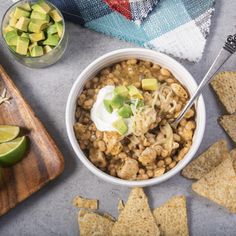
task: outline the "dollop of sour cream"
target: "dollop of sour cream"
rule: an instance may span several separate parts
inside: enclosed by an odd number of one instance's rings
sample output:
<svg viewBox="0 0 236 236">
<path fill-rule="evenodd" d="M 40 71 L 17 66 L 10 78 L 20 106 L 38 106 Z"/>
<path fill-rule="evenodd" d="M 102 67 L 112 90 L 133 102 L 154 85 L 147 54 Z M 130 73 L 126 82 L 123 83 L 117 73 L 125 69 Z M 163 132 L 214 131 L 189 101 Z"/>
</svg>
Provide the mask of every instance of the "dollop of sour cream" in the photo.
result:
<svg viewBox="0 0 236 236">
<path fill-rule="evenodd" d="M 117 112 L 117 110 L 113 110 L 113 111 L 114 112 L 110 113 L 106 110 L 104 103 L 104 99 L 112 99 L 113 93 L 115 86 L 109 85 L 108 85 L 104 87 L 98 92 L 96 101 L 93 106 L 91 110 L 91 120 L 95 123 L 96 127 L 99 131 L 118 131 L 112 126 L 113 122 L 114 122 L 120 118 L 120 117 Z M 124 120 L 128 128 L 128 130 L 125 136 L 129 135 L 132 131 L 132 118 L 128 118 Z"/>
</svg>

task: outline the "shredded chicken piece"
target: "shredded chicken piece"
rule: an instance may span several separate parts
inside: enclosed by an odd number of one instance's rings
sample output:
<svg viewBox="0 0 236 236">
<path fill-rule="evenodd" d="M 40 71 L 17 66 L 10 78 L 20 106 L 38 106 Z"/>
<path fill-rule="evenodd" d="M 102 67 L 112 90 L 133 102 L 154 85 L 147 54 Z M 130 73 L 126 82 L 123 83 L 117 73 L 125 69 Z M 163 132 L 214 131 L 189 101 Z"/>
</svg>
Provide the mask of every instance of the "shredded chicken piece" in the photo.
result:
<svg viewBox="0 0 236 236">
<path fill-rule="evenodd" d="M 89 158 L 93 164 L 94 163 L 97 167 L 101 168 L 105 168 L 107 166 L 107 162 L 105 158 L 105 154 L 102 152 L 94 148 L 91 148 L 89 154 Z"/>
<path fill-rule="evenodd" d="M 106 152 L 106 154 L 116 155 L 120 153 L 122 149 L 122 144 L 119 142 L 122 140 L 122 136 L 120 135 L 118 134 L 120 133 L 114 132 L 104 132 L 104 135 L 103 140 L 105 141 L 107 149 Z"/>
<path fill-rule="evenodd" d="M 136 179 L 137 174 L 139 169 L 138 162 L 134 159 L 127 157 L 124 162 L 121 166 L 117 171 L 117 174 L 120 178 L 128 180 L 132 180 Z"/>
<path fill-rule="evenodd" d="M 150 147 L 147 147 L 141 154 L 138 160 L 142 163 L 142 165 L 146 166 L 152 164 L 156 159 L 157 154 L 154 148 Z"/>
<path fill-rule="evenodd" d="M 133 131 L 134 135 L 138 136 L 142 136 L 149 131 L 150 128 L 152 124 L 155 124 L 157 120 L 157 113 L 154 108 L 148 107 L 143 107 L 142 109 L 138 110 L 133 119 Z"/>
</svg>

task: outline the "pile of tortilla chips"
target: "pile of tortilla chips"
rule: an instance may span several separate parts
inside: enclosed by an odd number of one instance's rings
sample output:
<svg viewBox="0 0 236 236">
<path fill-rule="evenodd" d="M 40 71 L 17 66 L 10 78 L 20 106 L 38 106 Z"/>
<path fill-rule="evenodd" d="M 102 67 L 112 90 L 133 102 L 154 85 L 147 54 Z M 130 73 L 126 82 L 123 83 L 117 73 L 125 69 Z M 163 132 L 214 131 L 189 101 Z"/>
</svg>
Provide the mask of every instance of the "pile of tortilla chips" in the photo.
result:
<svg viewBox="0 0 236 236">
<path fill-rule="evenodd" d="M 100 214 L 86 209 L 82 209 L 79 211 L 78 220 L 81 236 L 157 236 L 161 235 L 170 236 L 187 236 L 189 235 L 187 219 L 186 198 L 183 196 L 176 196 L 169 200 L 161 206 L 151 211 L 148 202 L 148 200 L 142 188 L 133 188 L 131 191 L 125 206 L 121 200 L 118 204 L 119 215 L 117 220 L 107 214 Z M 83 198 L 84 206 L 88 206 L 85 199 Z"/>
<path fill-rule="evenodd" d="M 198 194 L 211 200 L 228 209 L 232 213 L 236 213 L 236 148 L 229 153 L 226 142 L 225 140 L 219 140 L 210 147 L 202 154 L 194 160 L 187 166 L 182 170 L 182 175 L 188 178 L 198 180 L 192 184 L 192 189 Z"/>
</svg>

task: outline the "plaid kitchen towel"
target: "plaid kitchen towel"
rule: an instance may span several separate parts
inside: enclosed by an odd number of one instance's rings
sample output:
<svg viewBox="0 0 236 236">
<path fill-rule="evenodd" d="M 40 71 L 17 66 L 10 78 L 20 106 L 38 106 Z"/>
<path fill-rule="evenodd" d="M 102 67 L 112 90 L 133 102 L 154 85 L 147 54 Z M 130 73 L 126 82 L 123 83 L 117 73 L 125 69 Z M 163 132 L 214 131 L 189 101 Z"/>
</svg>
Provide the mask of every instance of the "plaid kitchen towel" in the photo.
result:
<svg viewBox="0 0 236 236">
<path fill-rule="evenodd" d="M 195 62 L 201 59 L 209 32 L 211 23 L 211 16 L 214 10 L 214 0 L 161 0 L 158 4 L 158 1 L 150 0 L 143 1 L 141 0 L 128 0 L 129 4 L 134 3 L 138 4 L 144 2 L 149 2 L 151 8 L 141 8 L 137 5 L 133 8 L 129 6 L 126 10 L 130 11 L 128 16 L 117 7 L 111 4 L 112 0 L 49 0 L 54 4 L 62 11 L 66 18 L 82 25 L 90 29 L 131 42 L 136 43 L 137 45 L 149 48 L 172 55 L 179 58 Z M 136 24 L 134 20 L 141 20 L 145 18 L 141 24 Z M 146 12 L 142 9 L 148 9 Z"/>
</svg>

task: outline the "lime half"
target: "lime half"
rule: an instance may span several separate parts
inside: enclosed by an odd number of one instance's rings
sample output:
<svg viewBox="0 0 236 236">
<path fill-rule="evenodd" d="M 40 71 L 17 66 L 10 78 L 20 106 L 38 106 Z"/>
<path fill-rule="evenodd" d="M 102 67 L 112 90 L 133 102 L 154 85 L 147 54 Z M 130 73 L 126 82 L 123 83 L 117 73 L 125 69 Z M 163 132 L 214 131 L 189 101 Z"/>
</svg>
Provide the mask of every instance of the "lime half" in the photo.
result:
<svg viewBox="0 0 236 236">
<path fill-rule="evenodd" d="M 20 129 L 19 127 L 15 126 L 4 125 L 0 125 L 0 143 L 2 143 L 10 141 L 14 139 L 19 135 Z"/>
<path fill-rule="evenodd" d="M 0 166 L 10 166 L 15 164 L 21 160 L 24 156 L 27 150 L 28 142 L 27 143 L 27 138 L 24 136 L 8 142 L 0 144 Z"/>
</svg>

